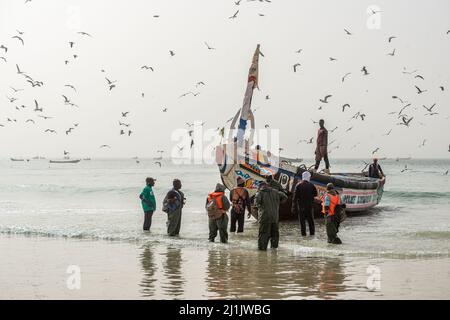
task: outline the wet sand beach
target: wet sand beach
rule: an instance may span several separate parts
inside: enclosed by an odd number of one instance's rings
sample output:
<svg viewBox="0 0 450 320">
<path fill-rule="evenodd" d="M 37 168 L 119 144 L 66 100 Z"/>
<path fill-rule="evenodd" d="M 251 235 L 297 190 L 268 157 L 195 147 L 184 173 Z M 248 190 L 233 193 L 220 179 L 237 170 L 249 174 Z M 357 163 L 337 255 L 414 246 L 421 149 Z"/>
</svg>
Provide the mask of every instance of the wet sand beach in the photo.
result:
<svg viewBox="0 0 450 320">
<path fill-rule="evenodd" d="M 285 249 L 264 252 L 250 251 L 219 244 L 199 248 L 180 245 L 183 240 L 175 239 L 170 246 L 148 243 L 101 241 L 1 235 L 0 240 L 0 249 L 3 261 L 0 265 L 1 285 L 0 299 L 223 299 L 407 299 L 448 299 L 448 288 L 450 284 L 450 258 L 396 259 L 336 256 L 332 257 L 316 256 Z M 80 289 L 68 289 L 67 282 L 72 273 L 67 273 L 68 267 L 74 265 L 80 267 Z M 370 290 L 367 286 L 369 265 L 380 269 L 380 281 L 369 282 Z"/>
</svg>

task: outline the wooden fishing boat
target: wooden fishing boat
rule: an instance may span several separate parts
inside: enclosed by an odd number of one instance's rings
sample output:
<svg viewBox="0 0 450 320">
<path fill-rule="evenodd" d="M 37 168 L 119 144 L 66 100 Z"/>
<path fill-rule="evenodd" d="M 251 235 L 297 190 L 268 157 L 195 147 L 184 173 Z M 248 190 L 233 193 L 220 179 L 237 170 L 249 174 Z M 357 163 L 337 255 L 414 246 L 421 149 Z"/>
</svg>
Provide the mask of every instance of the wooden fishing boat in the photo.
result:
<svg viewBox="0 0 450 320">
<path fill-rule="evenodd" d="M 80 159 L 69 160 L 65 159 L 66 160 L 49 160 L 49 163 L 57 163 L 62 164 L 73 163 L 77 163 L 81 161 Z"/>
<path fill-rule="evenodd" d="M 296 185 L 301 179 L 302 173 L 308 170 L 311 172 L 311 181 L 317 188 L 319 196 L 315 205 L 315 216 L 321 216 L 321 198 L 325 195 L 327 183 L 333 183 L 340 194 L 344 203 L 346 203 L 346 212 L 350 215 L 354 213 L 363 212 L 375 206 L 381 201 L 385 179 L 368 178 L 367 172 L 351 173 L 338 173 L 326 174 L 312 172 L 311 168 L 304 164 L 294 165 L 293 161 L 286 161 L 286 158 L 275 156 L 272 152 L 250 147 L 253 143 L 253 133 L 249 134 L 247 139 L 244 135 L 249 121 L 251 131 L 255 129 L 255 119 L 250 106 L 253 90 L 257 86 L 258 72 L 259 45 L 258 44 L 249 73 L 247 89 L 245 94 L 243 106 L 235 115 L 231 123 L 228 140 L 216 147 L 216 159 L 222 180 L 229 191 L 237 185 L 237 177 L 244 178 L 245 185 L 251 196 L 255 195 L 260 184 L 269 176 L 279 183 L 282 189 L 289 195 L 289 199 L 280 208 L 280 220 L 298 219 L 291 212 L 292 195 Z M 237 130 L 237 137 L 233 136 Z"/>
<path fill-rule="evenodd" d="M 21 159 L 17 158 L 10 158 L 11 161 L 15 161 L 16 162 L 20 161 L 21 162 L 25 161 L 25 159 L 19 158 Z"/>
</svg>

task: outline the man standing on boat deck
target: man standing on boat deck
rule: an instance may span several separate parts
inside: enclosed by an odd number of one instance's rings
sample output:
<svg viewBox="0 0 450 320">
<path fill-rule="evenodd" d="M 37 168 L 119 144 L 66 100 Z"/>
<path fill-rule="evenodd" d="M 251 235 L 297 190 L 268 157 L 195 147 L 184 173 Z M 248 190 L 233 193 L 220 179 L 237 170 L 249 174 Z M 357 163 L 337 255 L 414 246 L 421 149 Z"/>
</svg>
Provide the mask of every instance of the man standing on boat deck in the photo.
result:
<svg viewBox="0 0 450 320">
<path fill-rule="evenodd" d="M 258 209 L 258 221 L 259 225 L 258 246 L 258 250 L 267 250 L 268 243 L 271 242 L 271 248 L 278 248 L 279 238 L 279 212 L 280 202 L 284 202 L 288 197 L 282 192 L 271 188 L 266 182 L 262 182 L 256 195 L 255 199 L 255 203 Z"/>
<path fill-rule="evenodd" d="M 223 243 L 228 243 L 228 231 L 227 233 L 228 217 L 227 212 L 230 207 L 230 203 L 228 199 L 225 195 L 225 186 L 219 183 L 217 183 L 215 191 L 209 194 L 206 201 L 205 207 L 207 211 L 209 220 L 209 241 L 213 243 L 219 230 L 220 241 Z"/>
<path fill-rule="evenodd" d="M 318 194 L 316 187 L 310 181 L 311 175 L 309 171 L 305 171 L 302 175 L 302 180 L 296 185 L 293 197 L 292 204 L 292 213 L 298 215 L 299 222 L 302 236 L 306 236 L 306 220 L 308 223 L 309 231 L 311 236 L 315 234 L 314 214 L 313 210 L 314 206 L 314 199 Z"/>
<path fill-rule="evenodd" d="M 378 160 L 377 158 L 373 158 L 373 162 L 369 167 L 369 174 L 368 172 L 369 177 L 373 178 L 382 179 L 384 176 L 384 174 L 382 170 L 380 165 L 378 164 Z"/>
<path fill-rule="evenodd" d="M 181 224 L 182 209 L 184 205 L 185 201 L 184 194 L 180 190 L 182 186 L 180 179 L 173 179 L 173 187 L 167 194 L 163 202 L 163 211 L 167 213 L 168 220 L 166 224 L 167 226 L 167 232 L 169 236 L 175 236 L 179 235 Z"/>
<path fill-rule="evenodd" d="M 155 184 L 156 179 L 147 176 L 146 181 L 146 185 L 141 193 L 139 197 L 141 200 L 142 207 L 144 212 L 144 218 L 143 231 L 149 231 L 152 223 L 152 216 L 156 208 L 156 202 L 154 194 L 152 188 Z"/>
<path fill-rule="evenodd" d="M 248 192 L 245 188 L 245 180 L 241 177 L 237 177 L 237 187 L 233 188 L 230 192 L 230 199 L 232 203 L 230 232 L 236 232 L 236 221 L 238 225 L 237 232 L 241 233 L 244 231 L 245 213 L 246 208 L 250 218 L 251 211 L 251 206 L 250 197 Z"/>
<path fill-rule="evenodd" d="M 326 166 L 325 173 L 329 174 L 330 173 L 329 168 L 330 167 L 327 150 L 328 140 L 328 132 L 326 128 L 324 126 L 324 120 L 320 118 L 319 123 L 320 127 L 318 131 L 317 142 L 315 153 L 315 171 L 317 171 L 319 167 L 320 163 L 323 157 Z"/>
</svg>

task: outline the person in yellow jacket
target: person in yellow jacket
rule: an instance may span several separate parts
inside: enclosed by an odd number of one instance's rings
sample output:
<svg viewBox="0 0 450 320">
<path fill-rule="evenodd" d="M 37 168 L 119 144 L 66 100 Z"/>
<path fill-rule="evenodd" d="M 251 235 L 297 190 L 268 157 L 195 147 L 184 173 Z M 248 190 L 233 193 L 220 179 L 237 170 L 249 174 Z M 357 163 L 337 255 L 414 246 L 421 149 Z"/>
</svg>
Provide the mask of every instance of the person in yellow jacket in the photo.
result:
<svg viewBox="0 0 450 320">
<path fill-rule="evenodd" d="M 327 187 L 327 194 L 323 197 L 322 206 L 322 212 L 325 216 L 325 222 L 327 235 L 328 239 L 328 243 L 339 244 L 343 243 L 337 235 L 340 221 L 340 209 L 345 208 L 345 204 L 343 204 L 339 194 L 332 183 L 328 183 L 326 189 Z"/>
</svg>

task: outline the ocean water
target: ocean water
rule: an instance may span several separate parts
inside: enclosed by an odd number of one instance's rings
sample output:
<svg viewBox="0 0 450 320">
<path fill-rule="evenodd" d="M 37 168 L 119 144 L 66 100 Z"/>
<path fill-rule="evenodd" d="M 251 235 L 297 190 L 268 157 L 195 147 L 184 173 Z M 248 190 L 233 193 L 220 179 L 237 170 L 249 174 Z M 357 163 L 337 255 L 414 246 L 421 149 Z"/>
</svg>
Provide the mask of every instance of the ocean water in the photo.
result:
<svg viewBox="0 0 450 320">
<path fill-rule="evenodd" d="M 275 258 L 266 258 L 257 254 L 257 222 L 252 218 L 246 221 L 244 234 L 230 235 L 229 244 L 209 243 L 207 217 L 204 208 L 206 196 L 220 179 L 217 167 L 213 165 L 175 165 L 164 159 L 160 168 L 152 159 L 140 159 L 140 164 L 132 159 L 94 159 L 76 164 L 50 164 L 45 160 L 31 160 L 25 163 L 0 160 L 0 234 L 7 236 L 24 236 L 37 240 L 42 239 L 89 240 L 93 243 L 108 242 L 130 243 L 143 249 L 136 260 L 142 260 L 144 275 L 150 271 L 146 267 L 145 257 L 161 254 L 172 255 L 183 275 L 181 254 L 195 258 L 192 252 L 198 252 L 198 257 L 204 257 L 203 263 L 213 269 L 218 268 L 235 282 L 233 289 L 221 294 L 216 287 L 213 295 L 205 295 L 211 297 L 233 297 L 232 290 L 238 290 L 239 294 L 248 297 L 282 298 L 311 296 L 319 298 L 324 293 L 301 290 L 308 282 L 294 288 L 289 280 L 294 268 L 298 274 L 299 258 L 304 266 L 312 263 L 321 268 L 332 269 L 345 258 L 345 263 L 374 259 L 379 262 L 395 260 L 412 261 L 448 259 L 450 255 L 450 175 L 444 173 L 450 168 L 450 160 L 385 160 L 380 163 L 387 177 L 384 195 L 380 204 L 369 212 L 348 218 L 340 227 L 341 246 L 327 244 L 323 220 L 316 220 L 316 237 L 300 238 L 298 225 L 295 221 L 280 223 L 280 247 Z M 165 229 L 166 215 L 160 210 L 165 193 L 169 190 L 173 178 L 181 178 L 187 201 L 183 213 L 180 238 L 167 238 Z M 146 176 L 152 176 L 158 179 L 154 188 L 159 209 L 154 215 L 151 233 L 144 233 L 142 229 L 143 215 L 138 196 L 144 186 Z M 247 271 L 252 267 L 268 274 L 268 268 L 277 272 L 278 282 L 269 275 L 253 279 L 261 294 L 257 295 L 248 287 L 239 289 L 239 276 L 233 278 L 233 274 Z M 333 171 L 357 171 L 364 167 L 362 160 L 332 160 Z M 308 279 L 327 276 L 314 269 L 311 274 L 305 271 L 298 276 Z M 220 268 L 222 260 L 234 270 Z M 144 288 L 141 296 L 152 296 Z M 448 272 L 444 269 L 447 283 L 450 278 Z M 406 163 L 410 170 L 401 172 Z M 175 297 L 168 292 L 162 297 Z M 209 278 L 208 271 L 204 272 L 204 279 Z M 179 293 L 174 296 L 190 297 Z"/>
<path fill-rule="evenodd" d="M 133 241 L 173 241 L 165 237 L 165 214 L 160 209 L 155 213 L 151 238 L 141 231 L 142 213 L 138 196 L 144 185 L 145 176 L 154 176 L 157 180 L 155 191 L 159 209 L 173 178 L 181 178 L 187 200 L 182 222 L 181 241 L 187 245 L 203 245 L 208 234 L 207 219 L 204 209 L 205 197 L 221 179 L 215 165 L 174 165 L 167 159 L 160 169 L 152 159 L 141 159 L 139 164 L 133 159 L 119 160 L 98 160 L 82 161 L 77 164 L 50 164 L 45 160 L 33 160 L 23 163 L 4 160 L 0 162 L 0 233 L 7 233 L 61 237 Z M 450 175 L 443 174 L 450 168 L 450 160 L 387 160 L 380 163 L 388 177 L 383 198 L 379 205 L 367 213 L 350 218 L 343 224 L 340 232 L 345 245 L 331 249 L 323 240 L 322 222 L 318 221 L 319 228 L 317 237 L 306 242 L 298 238 L 298 224 L 289 222 L 281 224 L 281 242 L 283 247 L 303 246 L 311 250 L 347 251 L 354 254 L 437 255 L 448 255 L 450 247 Z M 237 240 L 229 243 L 254 249 L 257 228 L 255 219 L 246 221 L 247 232 Z M 336 171 L 358 171 L 364 166 L 361 160 L 335 160 L 332 167 Z M 406 163 L 410 170 L 401 172 Z"/>
</svg>

